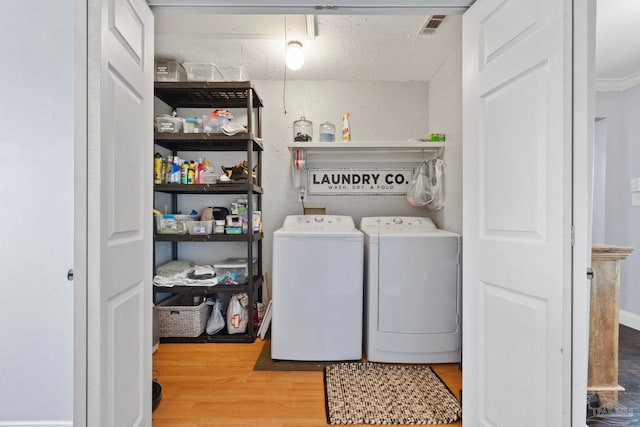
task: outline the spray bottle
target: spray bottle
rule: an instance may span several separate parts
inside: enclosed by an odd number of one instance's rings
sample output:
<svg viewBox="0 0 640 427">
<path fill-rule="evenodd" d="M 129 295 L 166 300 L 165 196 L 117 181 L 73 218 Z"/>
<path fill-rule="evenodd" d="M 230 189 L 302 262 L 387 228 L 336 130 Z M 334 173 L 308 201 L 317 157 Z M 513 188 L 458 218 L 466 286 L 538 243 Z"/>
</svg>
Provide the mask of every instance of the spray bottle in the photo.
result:
<svg viewBox="0 0 640 427">
<path fill-rule="evenodd" d="M 351 139 L 351 132 L 349 120 L 350 114 L 349 112 L 345 112 L 342 117 L 342 123 L 343 125 L 341 141 L 343 142 L 350 141 Z"/>
<path fill-rule="evenodd" d="M 201 176 L 203 168 L 203 158 L 199 158 L 196 164 L 195 177 L 195 182 L 196 184 L 200 184 L 201 182 Z"/>
<path fill-rule="evenodd" d="M 173 162 L 171 172 L 171 178 L 170 183 L 173 184 L 180 184 L 181 181 L 180 176 L 181 172 L 179 171 L 181 170 L 180 166 L 181 162 L 180 158 L 177 155 L 173 157 Z"/>
</svg>

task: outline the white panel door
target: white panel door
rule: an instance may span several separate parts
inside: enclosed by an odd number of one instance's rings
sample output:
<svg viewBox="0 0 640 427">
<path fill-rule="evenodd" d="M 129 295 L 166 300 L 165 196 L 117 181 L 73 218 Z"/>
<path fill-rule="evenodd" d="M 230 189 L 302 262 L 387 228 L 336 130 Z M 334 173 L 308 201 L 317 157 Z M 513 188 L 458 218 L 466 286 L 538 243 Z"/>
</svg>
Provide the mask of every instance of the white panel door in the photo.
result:
<svg viewBox="0 0 640 427">
<path fill-rule="evenodd" d="M 463 236 L 463 389 L 464 421 L 467 426 L 533 427 L 570 425 L 571 371 L 570 313 L 571 265 L 571 148 L 572 140 L 571 113 L 572 103 L 571 35 L 572 1 L 566 0 L 479 0 L 465 14 L 463 20 Z"/>
<path fill-rule="evenodd" d="M 114 427 L 151 426 L 151 380 L 152 318 L 151 314 L 152 266 L 152 186 L 153 128 L 153 17 L 144 0 L 91 0 L 88 5 L 88 87 L 87 282 L 87 422 L 89 426 Z"/>
</svg>

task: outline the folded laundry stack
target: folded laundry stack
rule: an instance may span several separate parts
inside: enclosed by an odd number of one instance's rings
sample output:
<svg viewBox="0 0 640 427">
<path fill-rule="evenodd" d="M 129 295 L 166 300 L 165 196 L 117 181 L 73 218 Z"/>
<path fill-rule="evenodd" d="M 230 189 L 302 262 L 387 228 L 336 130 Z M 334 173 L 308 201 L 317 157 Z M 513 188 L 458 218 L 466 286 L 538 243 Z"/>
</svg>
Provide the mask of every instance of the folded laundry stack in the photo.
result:
<svg viewBox="0 0 640 427">
<path fill-rule="evenodd" d="M 178 286 L 212 286 L 217 284 L 219 280 L 215 276 L 215 269 L 209 265 L 194 265 L 191 261 L 177 260 L 172 260 L 160 266 L 156 269 L 156 274 L 153 280 L 154 285 L 167 287 Z"/>
</svg>

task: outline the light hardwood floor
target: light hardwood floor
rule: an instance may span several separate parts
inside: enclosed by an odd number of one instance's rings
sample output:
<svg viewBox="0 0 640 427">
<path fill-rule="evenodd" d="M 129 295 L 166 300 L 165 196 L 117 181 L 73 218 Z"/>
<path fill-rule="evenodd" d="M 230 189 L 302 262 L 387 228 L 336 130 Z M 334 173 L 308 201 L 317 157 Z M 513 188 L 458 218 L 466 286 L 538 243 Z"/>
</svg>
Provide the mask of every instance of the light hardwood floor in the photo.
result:
<svg viewBox="0 0 640 427">
<path fill-rule="evenodd" d="M 321 371 L 309 372 L 253 371 L 253 367 L 261 351 L 264 342 L 258 339 L 253 344 L 161 344 L 153 359 L 154 376 L 162 386 L 163 397 L 153 416 L 153 427 L 194 427 L 217 426 L 239 427 L 250 426 L 273 427 L 316 427 L 327 426 L 324 399 L 323 375 Z M 454 393 L 458 399 L 461 386 L 461 374 L 457 364 L 435 364 L 433 369 Z M 459 421 L 449 426 L 461 426 L 463 422 Z"/>
</svg>

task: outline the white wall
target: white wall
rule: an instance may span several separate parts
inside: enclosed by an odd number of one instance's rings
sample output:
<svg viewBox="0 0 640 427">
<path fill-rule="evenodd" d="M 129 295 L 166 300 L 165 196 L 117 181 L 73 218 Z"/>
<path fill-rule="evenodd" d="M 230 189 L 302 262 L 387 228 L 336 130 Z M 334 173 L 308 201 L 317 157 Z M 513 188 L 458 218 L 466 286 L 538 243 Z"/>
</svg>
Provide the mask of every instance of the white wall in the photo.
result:
<svg viewBox="0 0 640 427">
<path fill-rule="evenodd" d="M 640 289 L 637 284 L 640 278 L 640 207 L 631 207 L 630 178 L 640 176 L 640 145 L 637 140 L 640 133 L 640 85 L 622 92 L 597 92 L 596 97 L 596 117 L 606 119 L 606 145 L 605 224 L 604 243 L 637 248 L 621 265 L 620 309 L 629 313 L 640 316 Z"/>
<path fill-rule="evenodd" d="M 592 221 L 592 243 L 602 243 L 606 241 L 605 235 L 606 223 L 606 218 L 605 214 L 606 210 L 606 191 L 605 187 L 606 183 L 607 119 L 597 119 L 595 125 L 595 131 L 593 157 L 592 197 L 593 210 Z"/>
<path fill-rule="evenodd" d="M 462 232 L 462 74 L 462 19 L 450 20 L 449 25 L 456 25 L 458 29 L 450 32 L 457 36 L 451 38 L 451 45 L 448 57 L 435 75 L 430 79 L 429 92 L 429 119 L 430 133 L 446 133 L 446 145 L 443 157 L 446 163 L 444 185 L 446 205 L 444 209 L 436 213 L 433 218 L 440 228 L 459 233 Z"/>
<path fill-rule="evenodd" d="M 263 134 L 265 149 L 263 160 L 263 185 L 265 193 L 263 200 L 264 258 L 264 271 L 271 271 L 272 232 L 280 228 L 286 215 L 302 213 L 302 206 L 298 201 L 298 192 L 292 185 L 290 155 L 287 146 L 293 139 L 293 122 L 303 115 L 313 122 L 314 141 L 319 141 L 318 125 L 326 120 L 336 124 L 337 132 L 341 131 L 341 114 L 346 111 L 351 112 L 352 141 L 404 141 L 411 138 L 424 137 L 428 132 L 428 85 L 424 83 L 321 81 L 287 81 L 286 86 L 286 115 L 282 100 L 283 82 L 255 81 L 255 86 L 265 105 L 263 112 Z M 358 226 L 362 216 L 402 215 L 427 216 L 431 214 L 428 209 L 411 207 L 404 196 L 306 196 L 305 206 L 325 207 L 328 214 L 351 215 Z"/>
<path fill-rule="evenodd" d="M 73 0 L 30 0 L 18 2 L 5 2 L 0 20 L 0 29 L 3 41 L 0 45 L 0 57 L 4 58 L 0 88 L 0 115 L 3 119 L 3 129 L 0 135 L 0 163 L 3 169 L 0 184 L 0 216 L 4 222 L 0 250 L 2 273 L 0 284 L 0 425 L 71 425 L 73 396 L 72 389 L 73 370 L 72 353 L 73 287 L 66 279 L 67 270 L 72 267 L 73 249 Z"/>
</svg>

